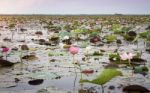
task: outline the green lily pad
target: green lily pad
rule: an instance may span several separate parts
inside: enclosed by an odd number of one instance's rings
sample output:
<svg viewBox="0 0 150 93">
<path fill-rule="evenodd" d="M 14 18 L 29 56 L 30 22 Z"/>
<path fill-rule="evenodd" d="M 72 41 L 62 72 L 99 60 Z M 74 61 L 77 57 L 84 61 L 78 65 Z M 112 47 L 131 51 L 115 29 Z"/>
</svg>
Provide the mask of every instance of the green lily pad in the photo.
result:
<svg viewBox="0 0 150 93">
<path fill-rule="evenodd" d="M 112 79 L 113 78 L 117 76 L 121 76 L 123 74 L 121 72 L 116 70 L 117 69 L 104 69 L 104 71 L 98 76 L 94 79 L 90 81 L 88 80 L 81 80 L 80 82 L 82 83 L 87 82 L 96 84 L 101 85 L 102 85 L 106 83 Z"/>
</svg>

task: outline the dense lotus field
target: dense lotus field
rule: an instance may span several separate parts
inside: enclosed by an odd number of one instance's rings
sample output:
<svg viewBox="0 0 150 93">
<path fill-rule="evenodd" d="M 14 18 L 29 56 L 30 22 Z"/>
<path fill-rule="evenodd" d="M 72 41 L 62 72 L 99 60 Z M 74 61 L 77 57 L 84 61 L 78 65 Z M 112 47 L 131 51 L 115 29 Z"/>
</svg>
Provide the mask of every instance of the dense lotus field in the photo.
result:
<svg viewBox="0 0 150 93">
<path fill-rule="evenodd" d="M 122 15 L 106 16 L 42 16 L 0 16 L 0 93 L 150 93 L 150 25 L 150 16 L 124 16 Z"/>
</svg>

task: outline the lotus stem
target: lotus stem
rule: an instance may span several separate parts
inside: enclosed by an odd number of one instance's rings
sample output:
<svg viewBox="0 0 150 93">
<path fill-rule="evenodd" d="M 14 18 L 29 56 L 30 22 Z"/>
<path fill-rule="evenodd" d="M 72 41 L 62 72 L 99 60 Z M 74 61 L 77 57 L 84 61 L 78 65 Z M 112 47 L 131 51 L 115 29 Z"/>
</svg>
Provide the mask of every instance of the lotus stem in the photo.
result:
<svg viewBox="0 0 150 93">
<path fill-rule="evenodd" d="M 129 59 L 128 61 L 129 63 L 129 65 L 132 69 L 131 60 L 131 59 Z M 133 75 L 133 69 L 132 71 L 132 77 Z"/>
<path fill-rule="evenodd" d="M 128 61 L 130 67 L 132 67 L 130 58 Z"/>
<path fill-rule="evenodd" d="M 6 61 L 7 59 L 7 53 L 6 51 L 5 55 Z"/>
<path fill-rule="evenodd" d="M 104 93 L 104 89 L 103 85 L 101 85 L 102 91 L 102 93 Z"/>
<path fill-rule="evenodd" d="M 75 59 L 73 54 L 73 61 L 75 74 L 74 87 L 75 89 L 76 78 L 77 80 L 77 74 L 75 64 Z"/>
<path fill-rule="evenodd" d="M 81 77 L 80 76 L 81 80 L 83 80 L 83 76 L 81 71 L 82 69 L 81 70 L 81 65 L 79 65 L 80 69 Z"/>
<path fill-rule="evenodd" d="M 77 74 L 75 64 L 75 58 L 73 54 L 73 61 L 75 74 Z"/>
</svg>

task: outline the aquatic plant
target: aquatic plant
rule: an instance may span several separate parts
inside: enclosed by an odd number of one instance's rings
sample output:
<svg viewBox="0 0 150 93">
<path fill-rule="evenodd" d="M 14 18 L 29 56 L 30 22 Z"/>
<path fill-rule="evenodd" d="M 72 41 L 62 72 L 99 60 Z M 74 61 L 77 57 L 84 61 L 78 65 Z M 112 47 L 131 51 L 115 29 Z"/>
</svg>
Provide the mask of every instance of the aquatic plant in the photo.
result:
<svg viewBox="0 0 150 93">
<path fill-rule="evenodd" d="M 133 58 L 134 54 L 130 53 L 127 54 L 125 51 L 122 55 L 121 53 L 120 56 L 121 60 L 128 60 L 129 66 L 131 66 L 131 59 Z"/>
<path fill-rule="evenodd" d="M 149 70 L 148 67 L 144 66 L 140 67 L 140 66 L 136 67 L 135 66 L 134 73 L 139 73 L 145 75 L 147 74 Z"/>
<path fill-rule="evenodd" d="M 10 48 L 4 47 L 5 48 L 1 48 L 1 52 L 5 55 L 7 61 L 7 57 L 9 50 L 10 52 Z"/>
<path fill-rule="evenodd" d="M 80 82 L 84 83 L 85 82 L 94 83 L 95 84 L 102 85 L 106 83 L 112 79 L 113 78 L 117 76 L 121 76 L 123 74 L 121 72 L 116 70 L 117 69 L 104 69 L 104 71 L 94 79 L 92 80 L 80 80 Z"/>
<path fill-rule="evenodd" d="M 115 35 L 108 35 L 104 37 L 107 41 L 107 43 L 109 43 L 114 42 L 117 38 L 117 36 Z"/>
<path fill-rule="evenodd" d="M 97 43 L 101 41 L 101 38 L 99 36 L 95 36 L 90 39 L 90 43 L 92 43 L 96 45 Z"/>
<path fill-rule="evenodd" d="M 40 31 L 36 31 L 38 32 L 34 32 L 36 33 L 34 34 L 38 36 L 38 38 L 44 34 Z"/>
<path fill-rule="evenodd" d="M 91 32 L 90 32 L 89 36 L 92 37 L 93 37 L 97 36 L 99 32 L 93 31 Z"/>
<path fill-rule="evenodd" d="M 122 33 L 126 33 L 130 31 L 132 28 L 130 27 L 122 27 Z"/>
<path fill-rule="evenodd" d="M 86 48 L 89 44 L 89 42 L 85 41 L 83 42 L 82 43 L 80 47 L 82 48 Z"/>
<path fill-rule="evenodd" d="M 123 35 L 123 36 L 125 40 L 130 41 L 135 41 L 133 40 L 137 37 L 135 36 L 130 36 L 126 34 Z"/>
<path fill-rule="evenodd" d="M 71 43 L 71 38 L 70 37 L 66 35 L 65 37 L 64 35 L 62 42 L 65 44 L 70 45 Z"/>
<path fill-rule="evenodd" d="M 74 59 L 75 55 L 76 54 L 77 54 L 79 50 L 79 48 L 77 47 L 72 46 L 69 48 L 69 52 L 73 55 L 73 59 L 74 69 L 76 77 L 75 76 L 74 87 L 75 85 L 76 78 L 77 76 L 76 68 L 75 57 Z M 78 65 L 80 67 L 80 71 L 81 71 L 81 67 L 82 66 Z M 81 75 L 81 80 L 82 78 L 82 73 Z"/>
<path fill-rule="evenodd" d="M 146 39 L 148 34 L 150 34 L 150 30 L 147 31 L 139 33 L 140 38 Z"/>
<path fill-rule="evenodd" d="M 103 56 L 103 53 L 99 52 L 100 51 L 96 51 L 91 55 L 94 56 Z"/>
<path fill-rule="evenodd" d="M 109 55 L 109 60 L 112 61 L 120 61 L 120 58 L 119 53 L 112 53 L 110 54 Z"/>
<path fill-rule="evenodd" d="M 149 89 L 147 89 L 147 88 L 140 85 L 130 85 L 125 87 L 124 86 L 123 91 L 126 93 L 150 93 Z"/>
<path fill-rule="evenodd" d="M 111 29 L 115 34 L 119 34 L 122 33 L 122 26 L 119 24 L 113 24 Z"/>
<path fill-rule="evenodd" d="M 63 31 L 59 32 L 59 37 L 62 39 L 66 39 L 64 37 L 68 36 L 69 37 L 73 36 L 72 35 L 70 32 L 66 31 Z"/>
<path fill-rule="evenodd" d="M 73 46 L 69 48 L 69 51 L 73 56 L 78 53 L 79 49 L 80 48 L 74 47 Z"/>
</svg>

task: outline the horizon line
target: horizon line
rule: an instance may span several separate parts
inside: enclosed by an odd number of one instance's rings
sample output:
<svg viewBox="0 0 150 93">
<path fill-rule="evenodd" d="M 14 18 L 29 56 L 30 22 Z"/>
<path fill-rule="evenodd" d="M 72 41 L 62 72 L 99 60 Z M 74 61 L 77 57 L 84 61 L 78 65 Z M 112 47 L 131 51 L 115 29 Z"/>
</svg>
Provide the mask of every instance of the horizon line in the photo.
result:
<svg viewBox="0 0 150 93">
<path fill-rule="evenodd" d="M 44 14 L 40 13 L 42 14 L 38 13 L 36 13 L 30 14 L 32 13 L 26 14 L 9 14 L 5 13 L 7 14 L 0 14 L 0 16 L 5 15 L 44 15 L 42 16 L 46 15 L 50 15 L 48 16 L 53 15 L 63 15 L 61 16 L 66 15 L 150 15 L 150 14 L 133 14 L 135 13 L 131 14 L 127 14 L 117 13 L 111 14 L 113 13 L 107 14 Z"/>
</svg>

